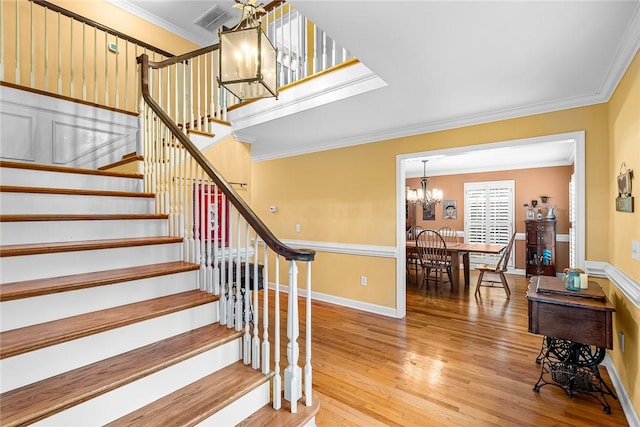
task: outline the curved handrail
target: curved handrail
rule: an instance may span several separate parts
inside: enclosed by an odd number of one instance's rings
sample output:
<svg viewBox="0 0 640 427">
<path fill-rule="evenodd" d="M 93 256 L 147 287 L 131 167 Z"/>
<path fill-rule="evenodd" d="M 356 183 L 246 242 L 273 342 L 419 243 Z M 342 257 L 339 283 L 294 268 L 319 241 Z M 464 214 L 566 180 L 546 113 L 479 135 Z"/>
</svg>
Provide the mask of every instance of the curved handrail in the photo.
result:
<svg viewBox="0 0 640 427">
<path fill-rule="evenodd" d="M 156 102 L 149 92 L 149 80 L 148 76 L 149 64 L 148 55 L 142 54 L 136 60 L 141 66 L 141 89 L 143 97 L 147 103 L 167 127 L 182 144 L 189 153 L 229 199 L 233 205 L 269 247 L 287 260 L 306 261 L 313 261 L 315 256 L 315 250 L 295 249 L 286 245 L 276 238 L 263 222 L 197 148 L 178 126 Z"/>
</svg>

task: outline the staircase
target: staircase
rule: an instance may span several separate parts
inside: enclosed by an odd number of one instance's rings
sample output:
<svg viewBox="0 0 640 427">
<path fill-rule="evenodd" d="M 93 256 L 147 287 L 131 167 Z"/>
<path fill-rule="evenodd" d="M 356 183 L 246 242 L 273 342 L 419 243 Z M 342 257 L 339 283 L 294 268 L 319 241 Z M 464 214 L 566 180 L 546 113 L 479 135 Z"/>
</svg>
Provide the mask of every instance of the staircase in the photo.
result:
<svg viewBox="0 0 640 427">
<path fill-rule="evenodd" d="M 219 296 L 198 289 L 199 265 L 182 261 L 183 239 L 169 236 L 167 215 L 154 214 L 155 195 L 144 193 L 140 175 L 6 162 L 0 162 L 0 322 L 0 422 L 1 426 L 28 425 L 177 425 L 312 425 L 319 405 L 304 407 L 296 414 L 273 410 L 270 404 L 270 376 L 242 363 L 242 331 L 219 324 Z"/>
</svg>

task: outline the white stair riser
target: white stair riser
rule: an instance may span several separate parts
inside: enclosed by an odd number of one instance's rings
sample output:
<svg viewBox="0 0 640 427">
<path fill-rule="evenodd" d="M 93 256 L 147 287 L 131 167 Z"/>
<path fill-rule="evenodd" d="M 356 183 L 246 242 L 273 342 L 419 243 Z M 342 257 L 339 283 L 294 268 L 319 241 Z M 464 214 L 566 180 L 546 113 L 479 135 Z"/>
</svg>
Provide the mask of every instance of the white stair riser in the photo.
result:
<svg viewBox="0 0 640 427">
<path fill-rule="evenodd" d="M 0 369 L 2 373 L 1 392 L 5 392 L 61 373 L 123 353 L 217 321 L 219 317 L 217 301 L 186 310 L 151 319 L 34 351 L 1 360 Z M 68 425 L 85 425 L 87 420 L 92 420 L 93 425 L 100 424 L 90 416 L 82 422 Z"/>
<path fill-rule="evenodd" d="M 0 302 L 0 327 L 5 331 L 86 313 L 165 296 L 190 290 L 197 289 L 198 270 L 138 280 L 45 295 L 24 299 Z M 26 317 L 23 313 L 30 313 Z"/>
<path fill-rule="evenodd" d="M 169 367 L 135 382 L 119 388 L 34 424 L 34 426 L 77 426 L 86 425 L 88 419 L 92 425 L 103 425 L 144 406 L 203 377 L 219 370 L 238 360 L 240 356 L 240 347 L 239 340 L 235 340 L 222 346 Z"/>
<path fill-rule="evenodd" d="M 37 170 L 4 167 L 0 169 L 3 185 L 11 186 L 34 187 L 99 190 L 137 192 L 143 191 L 143 180 L 139 178 L 132 178 L 92 175 L 84 174 Z"/>
<path fill-rule="evenodd" d="M 5 192 L 0 195 L 0 210 L 4 215 L 13 214 L 103 214 L 149 214 L 154 213 L 154 198 L 92 195 L 79 195 L 36 193 L 15 193 Z"/>
<path fill-rule="evenodd" d="M 213 427 L 226 426 L 234 426 L 242 421 L 270 402 L 270 382 L 268 381 L 228 405 L 224 408 L 202 422 L 197 424 L 199 426 L 209 426 Z"/>
<path fill-rule="evenodd" d="M 68 242 L 73 241 L 143 237 L 168 236 L 168 222 L 164 219 L 137 219 L 135 220 L 90 220 L 68 221 L 32 221 L 10 222 L 0 222 L 0 236 L 2 236 L 2 245 L 11 245 L 50 242 Z"/>
<path fill-rule="evenodd" d="M 116 248 L 65 252 L 35 255 L 4 257 L 0 258 L 0 279 L 2 283 L 45 278 L 84 273 L 158 263 L 174 261 L 180 261 L 182 257 L 182 243 L 148 245 Z"/>
</svg>

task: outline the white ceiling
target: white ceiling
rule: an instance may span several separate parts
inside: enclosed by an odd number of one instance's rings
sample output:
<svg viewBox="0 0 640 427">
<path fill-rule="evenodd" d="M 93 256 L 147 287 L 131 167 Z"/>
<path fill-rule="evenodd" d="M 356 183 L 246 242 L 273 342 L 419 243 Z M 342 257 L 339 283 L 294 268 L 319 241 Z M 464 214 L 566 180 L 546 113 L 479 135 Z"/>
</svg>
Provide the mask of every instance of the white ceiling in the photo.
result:
<svg viewBox="0 0 640 427">
<path fill-rule="evenodd" d="M 619 80 L 640 46 L 640 0 L 494 1 L 288 0 L 292 5 L 346 48 L 386 83 L 385 87 L 241 130 L 243 135 L 252 143 L 254 156 L 265 159 L 286 153 L 290 155 L 464 126 L 608 101 Z M 195 26 L 191 23 L 215 4 L 231 11 L 234 0 L 171 1 L 109 0 L 202 45 L 216 42 L 217 36 Z M 480 164 L 505 169 L 502 159 L 512 166 L 514 158 L 531 159 L 541 163 L 573 161 L 566 144 L 554 144 L 547 145 L 522 154 L 495 152 L 463 156 L 476 168 Z M 422 175 L 422 162 L 414 162 L 417 168 L 407 165 L 407 176 Z M 427 169 L 437 169 L 437 162 L 446 162 L 445 157 L 431 160 Z M 460 158 L 450 160 L 458 165 L 464 160 Z"/>
</svg>

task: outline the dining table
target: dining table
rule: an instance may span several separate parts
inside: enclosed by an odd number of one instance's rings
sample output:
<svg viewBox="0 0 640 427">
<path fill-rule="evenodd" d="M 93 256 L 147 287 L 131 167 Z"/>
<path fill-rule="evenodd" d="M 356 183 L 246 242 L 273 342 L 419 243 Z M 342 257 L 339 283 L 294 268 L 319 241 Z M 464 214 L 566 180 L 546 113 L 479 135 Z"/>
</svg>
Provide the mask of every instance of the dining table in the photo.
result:
<svg viewBox="0 0 640 427">
<path fill-rule="evenodd" d="M 452 260 L 459 260 L 462 255 L 464 278 L 464 285 L 469 287 L 470 281 L 470 268 L 469 253 L 500 254 L 506 248 L 507 244 L 491 244 L 469 243 L 456 243 L 454 244 L 447 244 L 446 248 L 448 253 Z M 452 266 L 451 270 L 452 276 L 452 288 L 457 289 L 460 283 L 460 262 L 452 262 Z M 416 240 L 406 240 L 406 254 L 417 253 Z"/>
</svg>

